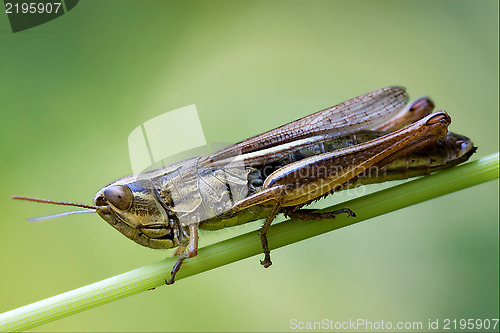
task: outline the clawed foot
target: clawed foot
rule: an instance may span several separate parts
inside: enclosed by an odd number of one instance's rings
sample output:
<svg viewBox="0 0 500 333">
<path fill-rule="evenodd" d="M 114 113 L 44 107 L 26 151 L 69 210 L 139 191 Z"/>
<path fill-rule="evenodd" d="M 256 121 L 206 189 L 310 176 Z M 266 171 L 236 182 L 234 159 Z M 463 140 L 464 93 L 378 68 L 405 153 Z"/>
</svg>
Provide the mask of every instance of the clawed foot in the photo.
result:
<svg viewBox="0 0 500 333">
<path fill-rule="evenodd" d="M 165 280 L 165 284 L 168 285 L 170 285 L 175 283 L 175 276 L 177 272 L 176 270 L 176 272 L 172 271 L 171 276 L 169 280 Z M 180 266 L 179 267 L 180 269 Z"/>
<path fill-rule="evenodd" d="M 295 211 L 291 210 L 285 212 L 286 216 L 294 218 L 298 218 L 302 220 L 313 220 L 318 221 L 324 219 L 330 219 L 335 218 L 337 214 L 346 213 L 350 217 L 356 217 L 356 214 L 351 210 L 347 208 L 337 210 L 330 212 L 322 213 L 309 209 L 300 209 Z"/>
<path fill-rule="evenodd" d="M 331 215 L 334 219 L 335 215 L 342 213 L 347 213 L 349 217 L 356 217 L 356 214 L 351 210 L 347 208 L 342 208 L 344 209 L 341 209 L 326 213 L 323 214 L 327 215 Z"/>
<path fill-rule="evenodd" d="M 265 252 L 265 256 L 264 260 L 260 260 L 260 264 L 264 266 L 264 268 L 267 268 L 271 266 L 272 264 L 270 257 L 270 253 L 268 251 L 266 254 Z"/>
</svg>

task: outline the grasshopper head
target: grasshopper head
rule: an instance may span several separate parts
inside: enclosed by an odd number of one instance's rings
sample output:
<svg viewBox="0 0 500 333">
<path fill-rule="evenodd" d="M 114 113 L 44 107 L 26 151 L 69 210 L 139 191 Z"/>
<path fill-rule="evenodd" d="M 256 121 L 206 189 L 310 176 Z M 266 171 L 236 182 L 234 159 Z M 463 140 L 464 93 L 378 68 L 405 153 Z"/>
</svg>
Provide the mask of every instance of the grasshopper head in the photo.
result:
<svg viewBox="0 0 500 333">
<path fill-rule="evenodd" d="M 97 212 L 104 220 L 127 237 L 133 240 L 137 243 L 146 247 L 163 249 L 175 247 L 179 246 L 179 236 L 183 231 L 174 215 L 169 215 L 161 203 L 152 183 L 146 179 L 135 179 L 131 176 L 118 180 L 106 186 L 97 192 L 94 198 L 94 204 L 98 207 Z"/>
</svg>

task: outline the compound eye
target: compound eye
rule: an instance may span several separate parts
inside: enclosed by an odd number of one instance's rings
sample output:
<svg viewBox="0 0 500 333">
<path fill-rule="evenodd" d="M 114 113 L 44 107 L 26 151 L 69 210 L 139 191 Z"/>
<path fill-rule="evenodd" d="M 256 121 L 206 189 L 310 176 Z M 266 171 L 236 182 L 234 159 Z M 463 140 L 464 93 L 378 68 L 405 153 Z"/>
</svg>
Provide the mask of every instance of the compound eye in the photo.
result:
<svg viewBox="0 0 500 333">
<path fill-rule="evenodd" d="M 114 185 L 104 189 L 103 193 L 108 202 L 109 202 L 113 205 L 119 209 L 124 211 L 128 210 L 131 206 L 133 201 L 133 196 L 131 190 L 127 186 L 123 185 Z"/>
</svg>

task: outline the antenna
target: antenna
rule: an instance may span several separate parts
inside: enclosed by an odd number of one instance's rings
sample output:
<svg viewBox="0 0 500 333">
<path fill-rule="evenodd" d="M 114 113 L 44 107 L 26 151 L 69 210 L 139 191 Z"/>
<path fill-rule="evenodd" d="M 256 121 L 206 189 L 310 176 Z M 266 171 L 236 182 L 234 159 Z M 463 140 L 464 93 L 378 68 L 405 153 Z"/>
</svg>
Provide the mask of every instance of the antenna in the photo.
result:
<svg viewBox="0 0 500 333">
<path fill-rule="evenodd" d="M 28 219 L 28 222 L 36 222 L 40 221 L 73 214 L 88 213 L 95 213 L 99 206 L 97 206 L 75 203 L 50 200 L 35 198 L 20 196 L 12 196 L 12 199 L 19 200 L 30 201 L 35 202 L 52 204 L 57 205 L 72 206 L 84 208 L 88 209 L 84 210 L 65 212 L 61 213 L 47 216 L 32 218 Z"/>
<path fill-rule="evenodd" d="M 86 208 L 90 209 L 94 209 L 94 210 L 98 208 L 97 206 L 82 204 L 77 203 L 65 202 L 51 200 L 35 198 L 30 197 L 18 196 L 12 196 L 12 199 L 36 202 L 58 205 L 72 206 Z"/>
</svg>

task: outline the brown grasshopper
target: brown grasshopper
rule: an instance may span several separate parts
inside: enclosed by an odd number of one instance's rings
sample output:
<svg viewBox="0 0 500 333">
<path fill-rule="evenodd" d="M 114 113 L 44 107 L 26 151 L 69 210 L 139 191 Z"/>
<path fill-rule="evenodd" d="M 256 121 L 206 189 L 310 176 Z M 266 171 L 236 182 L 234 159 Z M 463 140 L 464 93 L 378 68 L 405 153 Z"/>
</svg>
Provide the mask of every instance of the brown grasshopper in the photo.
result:
<svg viewBox="0 0 500 333">
<path fill-rule="evenodd" d="M 98 191 L 94 198 L 94 206 L 22 197 L 13 197 L 17 199 L 83 207 L 97 213 L 113 227 L 140 245 L 158 249 L 178 248 L 179 257 L 166 284 L 172 284 L 184 260 L 196 256 L 198 247 L 198 229 L 215 230 L 265 218 L 260 234 L 264 257 L 260 264 L 269 268 L 271 261 L 266 232 L 278 213 L 302 219 L 316 219 L 333 218 L 341 212 L 355 218 L 356 214 L 347 208 L 327 213 L 320 213 L 301 208 L 318 199 L 340 190 L 359 185 L 424 175 L 439 169 L 450 167 L 468 159 L 477 150 L 468 138 L 446 131 L 452 119 L 443 111 L 432 113 L 434 105 L 430 99 L 423 97 L 407 105 L 408 97 L 403 87 L 388 87 L 358 97 L 240 142 L 207 156 L 193 158 L 156 170 L 119 179 Z"/>
</svg>

